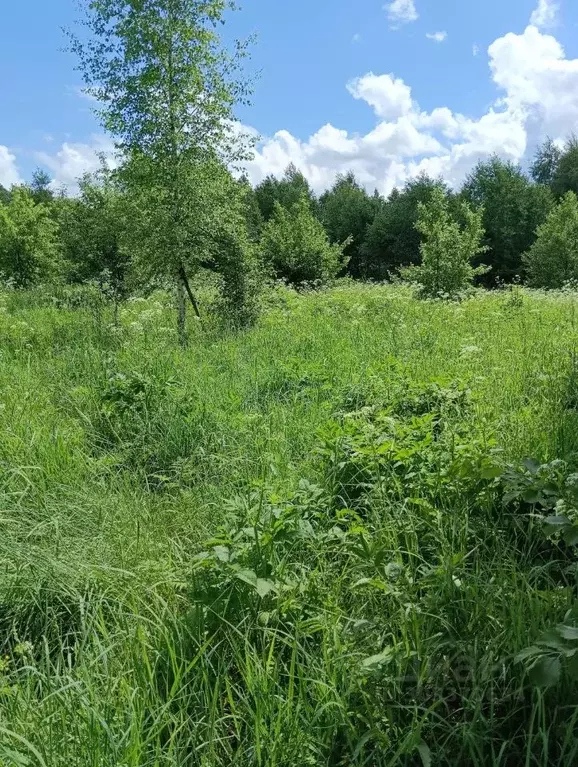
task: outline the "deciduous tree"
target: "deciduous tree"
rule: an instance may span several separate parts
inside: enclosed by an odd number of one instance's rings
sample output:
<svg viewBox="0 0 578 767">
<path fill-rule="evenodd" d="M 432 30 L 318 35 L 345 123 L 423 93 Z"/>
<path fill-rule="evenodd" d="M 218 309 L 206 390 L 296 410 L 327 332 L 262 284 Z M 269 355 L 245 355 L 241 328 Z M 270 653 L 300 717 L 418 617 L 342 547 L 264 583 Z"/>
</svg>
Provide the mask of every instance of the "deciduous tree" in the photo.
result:
<svg viewBox="0 0 578 767">
<path fill-rule="evenodd" d="M 442 182 L 423 175 L 408 182 L 402 190 L 394 189 L 385 204 L 379 207 L 373 222 L 368 228 L 367 235 L 361 250 L 363 272 L 367 277 L 380 280 L 387 279 L 398 271 L 400 267 L 420 263 L 420 236 L 415 227 L 418 217 L 419 203 L 429 201 L 434 188 L 442 188 L 446 194 L 448 190 Z"/>
<path fill-rule="evenodd" d="M 535 182 L 547 186 L 552 186 L 556 175 L 562 154 L 562 150 L 557 146 L 551 138 L 547 138 L 538 149 L 535 155 L 530 171 L 532 177 Z"/>
<path fill-rule="evenodd" d="M 17 186 L 12 188 L 9 203 L 0 205 L 0 274 L 5 278 L 12 280 L 17 287 L 28 287 L 36 282 L 56 276 L 61 268 L 61 263 L 58 245 L 58 228 L 47 207 L 34 201 L 31 191 L 24 186 Z"/>
<path fill-rule="evenodd" d="M 472 265 L 473 260 L 486 249 L 480 244 L 483 236 L 482 218 L 483 210 L 474 210 L 466 203 L 461 204 L 459 213 L 463 226 L 452 216 L 447 197 L 440 186 L 433 189 L 430 199 L 427 203 L 419 203 L 416 228 L 422 238 L 420 248 L 422 259 L 421 265 L 409 267 L 403 271 L 404 276 L 419 283 L 423 297 L 438 298 L 456 298 L 470 287 L 475 276 L 484 272 L 485 268 L 480 266 L 476 268 Z"/>
<path fill-rule="evenodd" d="M 552 211 L 546 221 L 538 230 L 538 236 L 536 241 L 524 257 L 528 273 L 528 283 L 533 287 L 559 289 L 567 283 L 578 281 L 578 199 L 574 192 L 569 191 Z"/>
<path fill-rule="evenodd" d="M 261 248 L 264 261 L 273 271 L 276 276 L 296 285 L 318 281 L 326 281 L 336 277 L 346 263 L 344 251 L 348 243 L 331 244 L 322 224 L 311 212 L 307 198 L 303 196 L 288 209 L 276 201 L 273 216 L 264 226 L 261 244 Z"/>
<path fill-rule="evenodd" d="M 510 282 L 523 271 L 522 257 L 535 240 L 537 228 L 545 221 L 554 203 L 552 193 L 548 187 L 531 183 L 518 165 L 493 157 L 489 160 L 480 162 L 466 180 L 462 193 L 463 198 L 474 207 L 483 207 L 484 245 L 488 247 L 483 261 L 492 269 L 487 274 L 486 280 L 488 285 L 496 284 L 496 280 Z"/>
<path fill-rule="evenodd" d="M 316 213 L 317 205 L 317 200 L 305 176 L 291 163 L 285 171 L 283 178 L 278 179 L 274 176 L 270 175 L 256 187 L 255 191 L 262 216 L 265 222 L 273 216 L 276 202 L 288 209 L 303 197 L 307 199 L 311 211 Z"/>
<path fill-rule="evenodd" d="M 87 12 L 84 22 L 87 35 L 72 37 L 72 46 L 78 57 L 88 91 L 97 99 L 104 127 L 114 136 L 123 161 L 118 174 L 131 199 L 138 201 L 140 216 L 136 224 L 138 250 L 147 257 L 146 273 L 174 280 L 177 288 L 178 326 L 181 343 L 185 343 L 185 291 L 192 297 L 187 278 L 198 270 L 206 254 L 196 246 L 200 240 L 218 247 L 224 230 L 205 227 L 227 214 L 229 188 L 223 184 L 222 165 L 236 163 L 244 157 L 246 146 L 234 124 L 234 104 L 247 99 L 247 87 L 238 70 L 246 48 L 238 44 L 232 56 L 224 47 L 216 30 L 232 3 L 227 0 L 84 0 Z"/>
<path fill-rule="evenodd" d="M 381 198 L 369 196 L 365 190 L 357 181 L 353 172 L 343 176 L 339 176 L 331 189 L 321 196 L 319 203 L 320 217 L 331 241 L 335 243 L 342 243 L 351 238 L 345 252 L 348 261 L 348 272 L 355 277 L 365 277 L 362 255 L 362 249 L 367 233 L 368 228 L 372 223 L 382 204 Z"/>
<path fill-rule="evenodd" d="M 578 195 L 578 136 L 572 135 L 567 141 L 559 159 L 552 181 L 552 190 L 558 198 L 563 197 L 569 190 Z"/>
<path fill-rule="evenodd" d="M 54 203 L 58 211 L 63 254 L 69 266 L 70 278 L 74 281 L 96 280 L 105 283 L 116 305 L 128 292 L 127 278 L 130 266 L 130 243 L 125 235 L 127 211 L 127 201 L 115 184 L 112 176 L 104 169 L 99 174 L 85 176 L 79 181 L 80 193 L 77 197 L 57 199 Z"/>
</svg>

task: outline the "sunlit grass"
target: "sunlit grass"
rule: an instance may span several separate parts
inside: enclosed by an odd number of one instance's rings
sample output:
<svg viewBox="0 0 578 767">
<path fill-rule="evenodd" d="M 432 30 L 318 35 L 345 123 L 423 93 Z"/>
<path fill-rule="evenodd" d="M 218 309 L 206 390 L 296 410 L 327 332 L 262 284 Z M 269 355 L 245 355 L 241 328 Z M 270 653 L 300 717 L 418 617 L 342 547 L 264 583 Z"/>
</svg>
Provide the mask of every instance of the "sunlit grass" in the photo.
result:
<svg viewBox="0 0 578 767">
<path fill-rule="evenodd" d="M 533 690 L 514 656 L 574 607 L 575 575 L 534 557 L 536 547 L 502 536 L 500 504 L 481 509 L 466 497 L 423 516 L 419 506 L 385 493 L 372 496 L 371 512 L 349 511 L 345 543 L 334 540 L 331 501 L 291 500 L 302 479 L 329 490 L 322 446 L 349 399 L 382 395 L 400 382 L 463 386 L 471 394 L 464 424 L 480 443 L 501 448 L 500 461 L 567 459 L 572 466 L 578 446 L 577 296 L 519 290 L 478 294 L 463 303 L 420 302 L 404 287 L 345 284 L 324 292 L 299 295 L 281 288 L 268 294 L 258 327 L 237 334 L 191 320 L 189 348 L 178 348 L 169 297 L 161 294 L 124 305 L 117 328 L 108 309 L 56 306 L 38 294 L 0 293 L 0 645 L 0 765 L 7 765 L 151 765 L 374 765 L 431 764 L 572 764 L 578 759 L 576 685 L 565 678 L 555 690 Z M 192 611 L 194 558 L 228 518 L 254 520 L 270 503 L 285 511 L 291 503 L 311 517 L 312 539 L 273 547 L 266 565 L 273 573 L 302 573 L 302 595 L 292 592 L 285 619 L 273 623 L 248 609 L 214 628 Z M 377 560 L 404 565 L 404 577 L 386 593 L 354 588 L 355 581 L 372 576 Z M 462 659 L 468 667 L 464 678 L 453 667 Z M 388 647 L 391 656 L 371 664 Z"/>
</svg>

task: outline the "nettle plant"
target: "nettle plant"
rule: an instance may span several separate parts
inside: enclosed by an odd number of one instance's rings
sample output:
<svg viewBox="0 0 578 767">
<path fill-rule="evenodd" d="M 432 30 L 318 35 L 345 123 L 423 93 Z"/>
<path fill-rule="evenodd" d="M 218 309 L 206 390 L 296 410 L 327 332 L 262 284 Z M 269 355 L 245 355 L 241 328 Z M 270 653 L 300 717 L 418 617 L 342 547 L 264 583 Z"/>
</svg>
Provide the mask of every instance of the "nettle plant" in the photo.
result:
<svg viewBox="0 0 578 767">
<path fill-rule="evenodd" d="M 504 503 L 508 505 L 514 503 L 531 508 L 531 512 L 542 523 L 544 532 L 547 538 L 556 543 L 561 543 L 568 547 L 578 546 L 578 473 L 572 472 L 567 462 L 558 458 L 548 463 L 542 464 L 532 459 L 525 459 L 520 466 L 509 468 L 504 474 L 502 479 L 504 490 Z"/>
<path fill-rule="evenodd" d="M 324 464 L 327 485 L 330 489 L 335 503 L 367 512 L 377 504 L 395 504 L 402 502 L 432 508 L 453 504 L 462 497 L 471 497 L 483 504 L 494 495 L 497 478 L 503 473 L 500 451 L 492 439 L 475 431 L 468 417 L 471 407 L 471 394 L 467 387 L 455 383 L 439 382 L 420 384 L 398 381 L 378 405 L 364 405 L 359 409 L 337 414 L 335 420 L 326 428 L 319 451 Z M 356 398 L 348 391 L 345 404 L 355 402 Z"/>
<path fill-rule="evenodd" d="M 265 625 L 273 621 L 285 620 L 297 605 L 300 611 L 313 600 L 308 593 L 311 576 L 315 569 L 332 525 L 328 524 L 326 494 L 323 489 L 302 479 L 298 488 L 288 499 L 282 500 L 268 493 L 266 488 L 255 489 L 246 497 L 235 497 L 227 504 L 228 518 L 215 537 L 207 542 L 205 551 L 198 554 L 193 565 L 191 597 L 193 604 L 204 611 L 204 621 L 207 629 L 217 630 L 242 620 Z"/>
</svg>

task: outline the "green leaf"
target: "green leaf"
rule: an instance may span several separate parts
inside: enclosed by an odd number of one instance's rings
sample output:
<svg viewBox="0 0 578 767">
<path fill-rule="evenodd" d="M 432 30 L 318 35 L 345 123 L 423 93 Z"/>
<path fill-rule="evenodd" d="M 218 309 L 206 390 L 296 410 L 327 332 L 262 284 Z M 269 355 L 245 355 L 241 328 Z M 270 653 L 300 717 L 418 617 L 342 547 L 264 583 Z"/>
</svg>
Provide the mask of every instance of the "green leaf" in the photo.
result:
<svg viewBox="0 0 578 767">
<path fill-rule="evenodd" d="M 502 468 L 496 465 L 490 465 L 482 466 L 481 475 L 482 478 L 488 480 L 497 478 L 501 476 L 503 472 Z"/>
<path fill-rule="evenodd" d="M 569 529 L 564 531 L 563 536 L 564 542 L 569 546 L 574 546 L 578 545 L 578 525 L 574 525 Z"/>
<path fill-rule="evenodd" d="M 256 590 L 260 597 L 264 597 L 272 591 L 276 590 L 275 584 L 270 580 L 258 578 L 255 572 L 248 569 L 238 571 L 235 575 L 238 579 L 246 583 L 251 586 Z"/>
<path fill-rule="evenodd" d="M 558 496 L 560 493 L 559 487 L 553 482 L 549 482 L 544 484 L 542 488 L 542 492 L 546 495 L 551 495 Z"/>
<path fill-rule="evenodd" d="M 426 743 L 422 741 L 417 747 L 417 750 L 421 758 L 422 763 L 423 767 L 431 767 L 432 761 L 431 751 L 429 747 Z"/>
<path fill-rule="evenodd" d="M 545 631 L 537 642 L 541 645 L 553 649 L 560 653 L 564 653 L 567 649 L 567 645 L 557 628 Z"/>
<path fill-rule="evenodd" d="M 566 663 L 566 667 L 568 674 L 573 681 L 578 681 L 578 654 L 573 655 Z"/>
<path fill-rule="evenodd" d="M 372 585 L 373 583 L 373 579 L 365 577 L 356 581 L 351 587 L 353 589 L 359 588 L 363 586 Z"/>
<path fill-rule="evenodd" d="M 362 666 L 365 670 L 374 671 L 391 662 L 394 657 L 393 649 L 390 647 L 383 650 L 381 653 L 367 657 L 362 662 Z"/>
<path fill-rule="evenodd" d="M 534 459 L 530 458 L 527 458 L 522 461 L 522 464 L 530 473 L 535 474 L 537 473 L 541 466 L 541 464 Z"/>
<path fill-rule="evenodd" d="M 214 547 L 213 551 L 217 559 L 222 562 L 230 562 L 230 549 L 225 546 L 219 545 Z"/>
<path fill-rule="evenodd" d="M 556 516 L 549 516 L 544 520 L 544 524 L 549 526 L 556 527 L 560 528 L 565 526 L 571 524 L 570 521 L 567 517 L 562 515 Z"/>
<path fill-rule="evenodd" d="M 554 656 L 544 655 L 537 660 L 530 669 L 530 678 L 533 684 L 537 687 L 550 687 L 556 685 L 560 679 L 561 671 L 561 663 L 559 658 Z"/>
<path fill-rule="evenodd" d="M 578 628 L 573 626 L 559 625 L 556 630 L 564 639 L 574 641 L 578 641 Z"/>
<path fill-rule="evenodd" d="M 369 730 L 363 734 L 357 743 L 355 750 L 353 752 L 352 757 L 354 761 L 357 761 L 366 744 L 370 741 L 373 736 L 373 731 Z"/>
<path fill-rule="evenodd" d="M 251 570 L 246 569 L 244 570 L 240 570 L 235 574 L 238 579 L 256 588 L 258 579 L 256 573 Z"/>
<path fill-rule="evenodd" d="M 566 516 L 552 516 L 544 519 L 544 533 L 547 537 L 560 532 L 565 532 L 565 528 L 570 527 L 570 522 Z"/>
<path fill-rule="evenodd" d="M 276 586 L 272 581 L 265 579 L 257 578 L 256 589 L 260 597 L 262 598 L 266 596 L 271 592 L 276 590 Z"/>
<path fill-rule="evenodd" d="M 538 647 L 534 645 L 524 649 L 517 654 L 515 658 L 516 662 L 522 662 L 530 658 L 533 658 L 542 653 L 542 650 Z"/>
<path fill-rule="evenodd" d="M 522 499 L 527 503 L 533 505 L 538 503 L 542 500 L 542 496 L 538 491 L 533 488 L 528 488 L 530 489 L 525 490 L 522 495 Z"/>
<path fill-rule="evenodd" d="M 364 619 L 359 619 L 354 622 L 352 626 L 352 631 L 359 632 L 365 631 L 373 628 L 374 624 L 368 620 Z"/>
</svg>

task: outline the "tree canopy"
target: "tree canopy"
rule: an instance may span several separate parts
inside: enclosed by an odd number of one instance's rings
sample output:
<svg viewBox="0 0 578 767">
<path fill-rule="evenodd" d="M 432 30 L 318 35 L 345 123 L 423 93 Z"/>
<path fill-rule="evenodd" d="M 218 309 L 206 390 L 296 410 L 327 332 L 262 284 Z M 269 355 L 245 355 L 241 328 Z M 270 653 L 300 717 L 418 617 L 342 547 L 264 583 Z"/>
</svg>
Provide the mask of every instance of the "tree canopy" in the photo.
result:
<svg viewBox="0 0 578 767">
<path fill-rule="evenodd" d="M 554 142 L 551 138 L 547 138 L 541 146 L 537 150 L 530 170 L 532 179 L 537 183 L 548 186 L 552 186 L 557 172 L 560 160 L 562 156 L 562 151 Z"/>
<path fill-rule="evenodd" d="M 6 279 L 10 279 L 17 287 L 28 287 L 41 280 L 56 277 L 62 268 L 58 237 L 58 228 L 47 206 L 35 202 L 32 192 L 24 186 L 16 186 L 12 190 L 8 204 L 0 204 L 0 274 Z"/>
<path fill-rule="evenodd" d="M 563 197 L 567 192 L 571 191 L 578 195 L 578 136 L 572 135 L 567 141 L 563 150 L 559 156 L 557 164 L 551 182 L 552 189 L 555 195 L 559 198 Z"/>
<path fill-rule="evenodd" d="M 545 221 L 554 203 L 550 189 L 541 185 L 532 184 L 518 165 L 493 157 L 486 161 L 481 161 L 467 178 L 461 196 L 473 206 L 483 208 L 484 245 L 488 248 L 483 260 L 491 269 L 487 276 L 488 285 L 495 284 L 496 280 L 508 282 L 521 275 L 523 268 L 522 256 L 534 242 L 537 228 Z"/>
<path fill-rule="evenodd" d="M 338 176 L 332 188 L 322 195 L 319 201 L 319 214 L 328 235 L 332 243 L 342 243 L 350 239 L 345 251 L 348 262 L 348 273 L 355 277 L 365 277 L 365 268 L 362 252 L 368 228 L 373 222 L 382 204 L 381 198 L 375 196 L 371 197 L 357 181 L 354 174 L 351 172 L 345 175 Z"/>
<path fill-rule="evenodd" d="M 331 244 L 322 224 L 311 212 L 307 198 L 303 195 L 289 208 L 282 206 L 279 202 L 275 202 L 273 215 L 265 225 L 261 242 L 261 247 L 264 261 L 273 271 L 276 277 L 284 279 L 293 285 L 333 279 L 346 264 L 344 250 L 347 244 Z"/>
<path fill-rule="evenodd" d="M 422 174 L 418 178 L 408 181 L 401 191 L 394 189 L 384 205 L 377 205 L 377 214 L 368 228 L 365 240 L 361 248 L 362 271 L 366 277 L 374 279 L 387 279 L 397 271 L 400 267 L 419 263 L 421 235 L 416 228 L 419 212 L 419 204 L 427 202 L 435 188 L 441 188 L 447 195 L 448 189 L 442 182 Z"/>
<path fill-rule="evenodd" d="M 283 178 L 279 179 L 272 175 L 267 176 L 255 189 L 256 198 L 263 218 L 266 223 L 273 216 L 275 209 L 275 203 L 279 203 L 284 208 L 290 208 L 302 198 L 306 199 L 312 212 L 316 211 L 317 202 L 314 194 L 307 180 L 303 174 L 293 163 L 286 168 Z"/>
<path fill-rule="evenodd" d="M 571 191 L 565 195 L 557 206 L 553 209 L 545 223 L 538 230 L 537 239 L 524 257 L 528 272 L 528 281 L 531 286 L 539 288 L 561 288 L 568 283 L 578 281 L 578 197 Z"/>
</svg>

